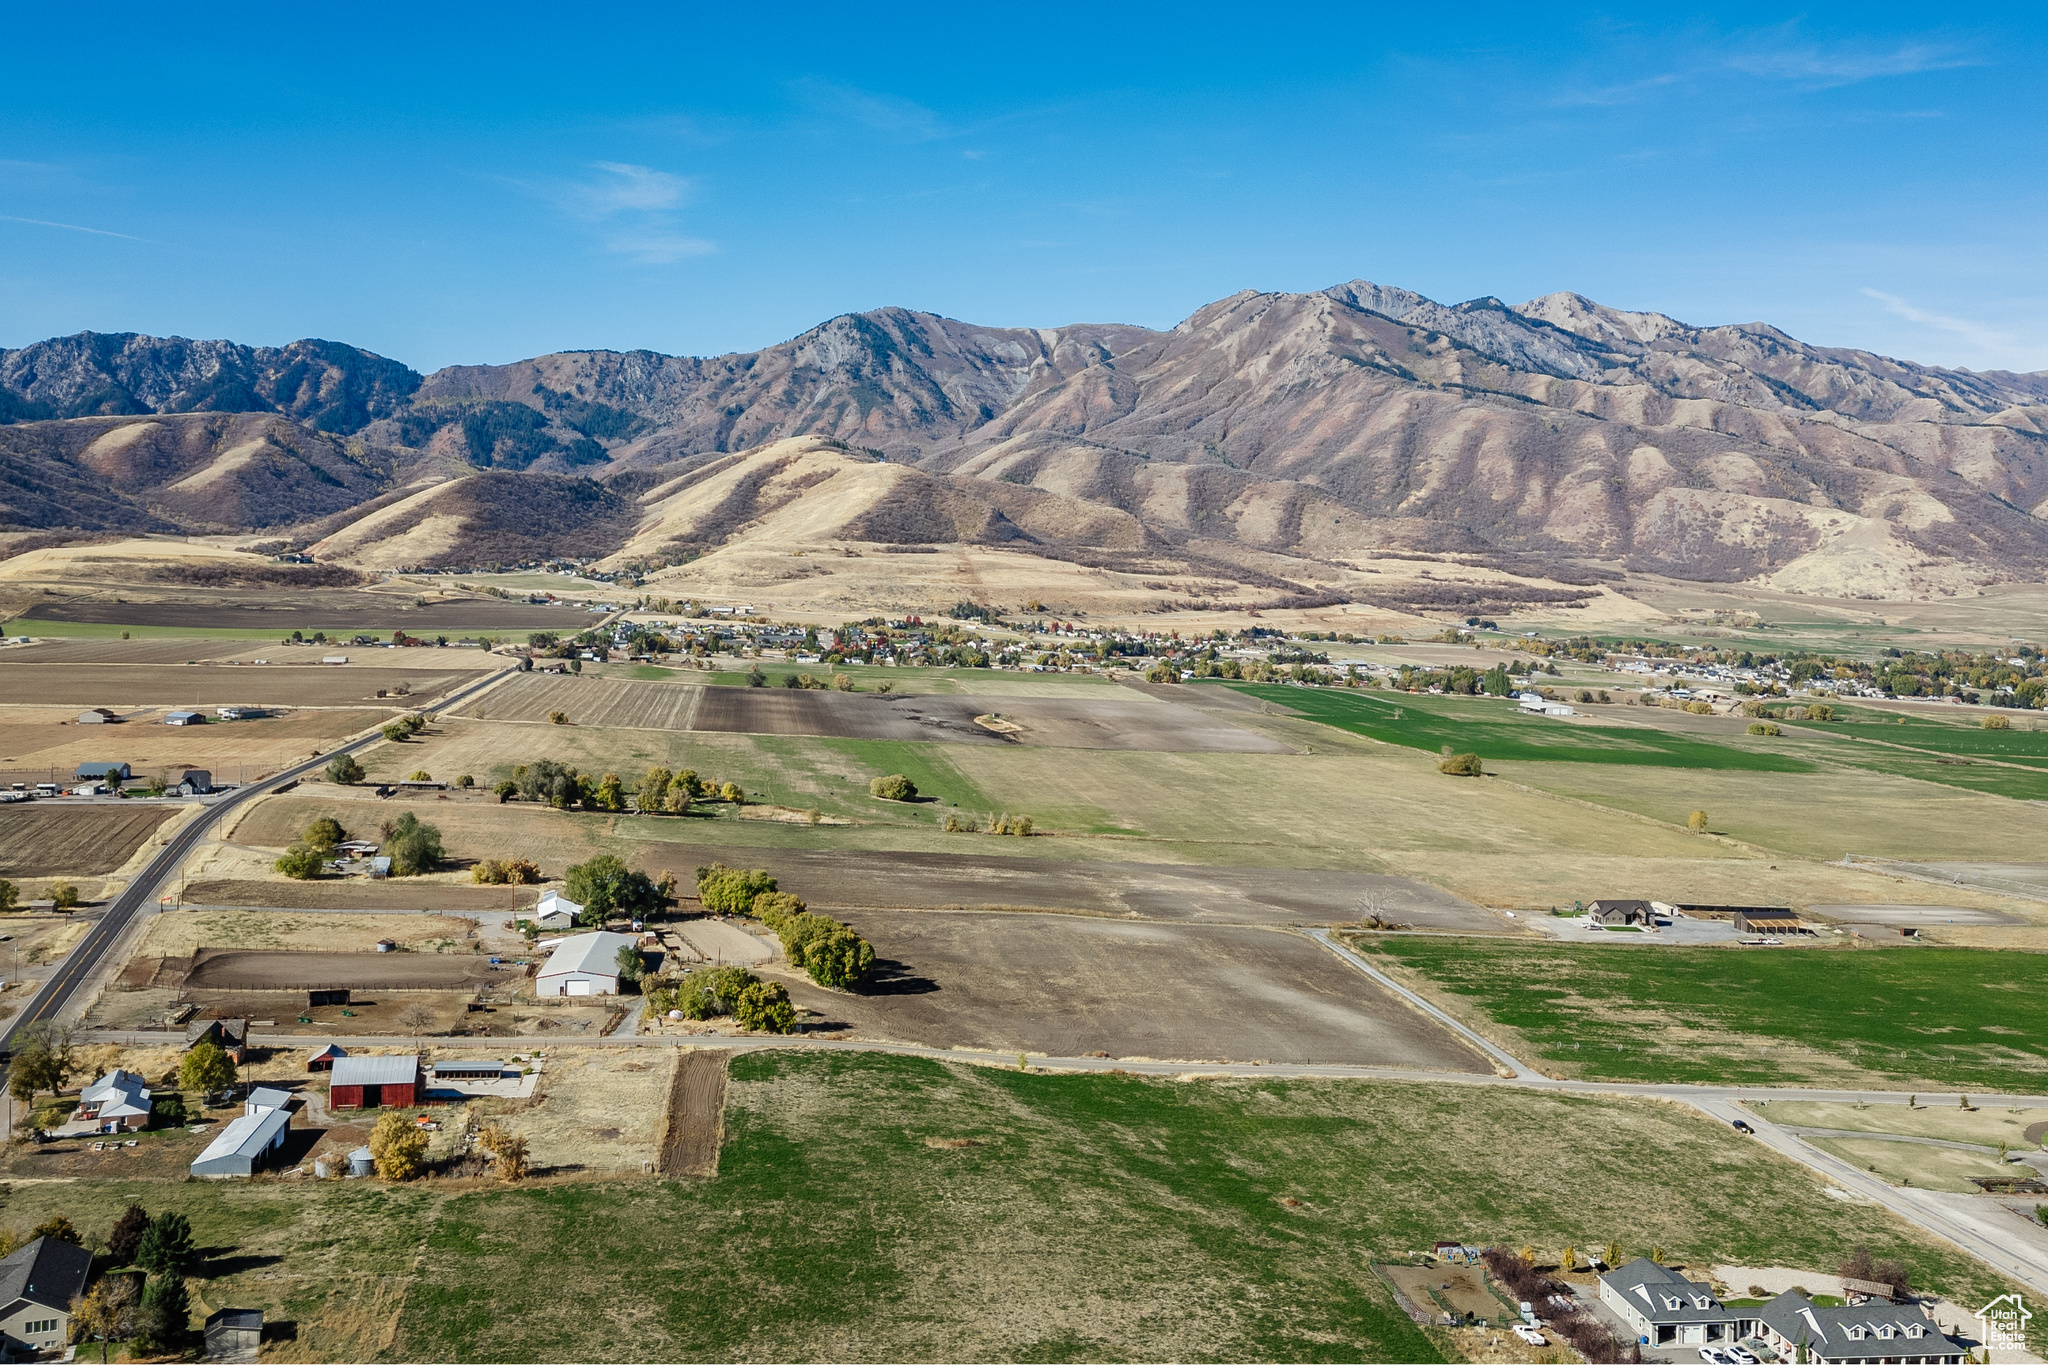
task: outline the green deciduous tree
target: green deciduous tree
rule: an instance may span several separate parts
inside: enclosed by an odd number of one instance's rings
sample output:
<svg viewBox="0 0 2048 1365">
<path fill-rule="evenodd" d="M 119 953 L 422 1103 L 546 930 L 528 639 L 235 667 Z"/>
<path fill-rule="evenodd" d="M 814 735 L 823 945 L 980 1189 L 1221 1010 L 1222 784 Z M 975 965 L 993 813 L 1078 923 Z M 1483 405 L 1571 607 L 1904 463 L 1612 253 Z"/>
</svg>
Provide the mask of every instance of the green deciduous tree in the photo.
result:
<svg viewBox="0 0 2048 1365">
<path fill-rule="evenodd" d="M 919 794 L 916 784 L 904 774 L 893 774 L 872 779 L 870 783 L 870 794 L 876 798 L 897 801 L 912 801 Z"/>
<path fill-rule="evenodd" d="M 180 1089 L 203 1094 L 222 1090 L 233 1084 L 236 1077 L 236 1068 L 232 1060 L 218 1044 L 207 1041 L 198 1044 L 186 1053 L 179 1067 Z"/>
<path fill-rule="evenodd" d="M 37 1092 L 43 1090 L 58 1091 L 68 1078 L 73 1064 L 69 1034 L 55 1025 L 37 1024 L 24 1029 L 17 1042 L 9 1077 L 9 1092 L 17 1101 L 25 1103 Z"/>
<path fill-rule="evenodd" d="M 567 869 L 566 890 L 569 899 L 585 906 L 584 917 L 587 923 L 600 923 L 614 915 L 643 918 L 660 908 L 661 897 L 657 887 L 646 874 L 630 868 L 616 855 L 603 854 Z"/>
<path fill-rule="evenodd" d="M 359 783 L 365 775 L 364 770 L 352 754 L 342 754 L 330 761 L 325 770 L 327 779 L 337 784 L 348 785 Z"/>
<path fill-rule="evenodd" d="M 295 842 L 274 863 L 275 870 L 294 879 L 308 880 L 318 877 L 331 850 L 325 851 Z"/>
<path fill-rule="evenodd" d="M 777 890 L 777 880 L 762 870 L 739 870 L 716 863 L 695 870 L 700 900 L 708 912 L 726 914 L 747 914 L 751 912 L 756 896 Z"/>
<path fill-rule="evenodd" d="M 0 911 L 13 910 L 17 905 L 19 893 L 17 886 L 11 881 L 0 877 Z"/>
<path fill-rule="evenodd" d="M 420 821 L 416 815 L 406 812 L 394 823 L 384 847 L 384 853 L 391 858 L 391 873 L 398 876 L 420 875 L 435 870 L 444 857 L 440 832 L 437 827 Z"/>
<path fill-rule="evenodd" d="M 625 809 L 625 798 L 622 781 L 616 773 L 604 773 L 598 782 L 593 799 L 593 803 L 597 809 L 608 812 L 619 812 Z"/>
<path fill-rule="evenodd" d="M 634 798 L 635 808 L 642 813 L 660 813 L 663 809 L 674 774 L 665 767 L 655 766 L 648 769 L 635 789 Z"/>
<path fill-rule="evenodd" d="M 732 1007 L 732 1017 L 739 1026 L 750 1031 L 785 1033 L 792 1031 L 795 1021 L 795 1012 L 784 987 L 777 983 L 757 980 L 740 992 Z"/>
<path fill-rule="evenodd" d="M 51 898 L 56 909 L 69 910 L 74 908 L 80 903 L 81 897 L 77 887 L 66 881 L 56 883 L 51 889 Z"/>
<path fill-rule="evenodd" d="M 621 984 L 637 986 L 640 982 L 644 973 L 644 962 L 638 948 L 630 944 L 622 944 L 615 955 L 615 960 Z"/>
</svg>

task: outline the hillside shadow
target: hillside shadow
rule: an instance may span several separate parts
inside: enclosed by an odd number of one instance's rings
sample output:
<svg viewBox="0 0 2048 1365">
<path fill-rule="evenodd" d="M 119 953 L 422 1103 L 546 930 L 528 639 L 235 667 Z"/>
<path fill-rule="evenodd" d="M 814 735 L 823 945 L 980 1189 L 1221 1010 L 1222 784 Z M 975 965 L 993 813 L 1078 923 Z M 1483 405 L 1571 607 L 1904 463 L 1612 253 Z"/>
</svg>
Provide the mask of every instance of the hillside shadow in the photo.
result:
<svg viewBox="0 0 2048 1365">
<path fill-rule="evenodd" d="M 933 993 L 942 989 L 938 983 L 917 973 L 905 963 L 892 959 L 877 959 L 869 976 L 859 989 L 860 994 L 871 996 L 903 996 Z"/>
</svg>

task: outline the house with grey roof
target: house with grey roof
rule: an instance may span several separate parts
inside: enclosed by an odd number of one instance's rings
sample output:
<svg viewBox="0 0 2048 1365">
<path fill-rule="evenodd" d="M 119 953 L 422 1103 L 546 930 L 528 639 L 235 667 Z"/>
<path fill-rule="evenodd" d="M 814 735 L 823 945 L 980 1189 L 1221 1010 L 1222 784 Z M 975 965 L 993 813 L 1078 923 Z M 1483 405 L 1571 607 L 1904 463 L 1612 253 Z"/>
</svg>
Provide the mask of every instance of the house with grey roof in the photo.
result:
<svg viewBox="0 0 2048 1365">
<path fill-rule="evenodd" d="M 141 1075 L 120 1068 L 107 1073 L 83 1088 L 74 1118 L 95 1120 L 102 1132 L 142 1129 L 148 1125 L 153 1108 L 151 1090 Z"/>
<path fill-rule="evenodd" d="M 92 1255 L 81 1246 L 44 1235 L 0 1259 L 0 1355 L 12 1358 L 62 1352 L 69 1335 L 71 1302 L 83 1291 L 91 1269 Z"/>
<path fill-rule="evenodd" d="M 1636 926 L 1654 930 L 1657 926 L 1655 910 L 1650 902 L 1643 900 L 1619 900 L 1607 899 L 1593 901 L 1588 908 L 1591 923 L 1606 927 Z"/>
<path fill-rule="evenodd" d="M 1874 1300 L 1850 1306 L 1821 1308 L 1796 1290 L 1788 1290 L 1757 1310 L 1760 1330 L 1754 1333 L 1787 1358 L 1803 1358 L 1818 1365 L 1878 1365 L 1887 1361 L 1904 1365 L 1961 1365 L 1967 1348 L 1945 1335 L 1920 1306 Z"/>
<path fill-rule="evenodd" d="M 1652 1346 L 1691 1346 L 1735 1342 L 1754 1334 L 1756 1321 L 1722 1305 L 1709 1285 L 1690 1280 L 1646 1258 L 1639 1258 L 1599 1277 L 1600 1300 L 1634 1329 L 1641 1344 Z"/>
</svg>

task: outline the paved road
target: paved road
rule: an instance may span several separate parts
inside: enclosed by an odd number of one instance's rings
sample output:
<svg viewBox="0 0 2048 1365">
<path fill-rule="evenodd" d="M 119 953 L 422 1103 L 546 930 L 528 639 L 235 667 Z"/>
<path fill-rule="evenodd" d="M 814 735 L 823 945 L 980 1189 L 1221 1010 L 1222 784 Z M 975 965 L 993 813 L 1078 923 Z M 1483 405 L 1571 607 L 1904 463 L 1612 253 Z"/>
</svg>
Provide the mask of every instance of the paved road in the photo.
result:
<svg viewBox="0 0 2048 1365">
<path fill-rule="evenodd" d="M 337 754 L 358 752 L 382 738 L 374 731 L 281 772 L 264 781 L 239 788 L 220 801 L 208 804 L 204 815 L 173 836 L 164 848 L 98 918 L 85 937 L 0 1036 L 0 1051 L 11 1052 L 22 1030 L 58 1016 L 141 910 L 156 903 L 162 886 L 174 877 L 211 826 L 231 810 L 326 765 Z M 507 676 L 502 670 L 464 688 L 423 704 L 437 709 L 463 700 Z"/>
</svg>

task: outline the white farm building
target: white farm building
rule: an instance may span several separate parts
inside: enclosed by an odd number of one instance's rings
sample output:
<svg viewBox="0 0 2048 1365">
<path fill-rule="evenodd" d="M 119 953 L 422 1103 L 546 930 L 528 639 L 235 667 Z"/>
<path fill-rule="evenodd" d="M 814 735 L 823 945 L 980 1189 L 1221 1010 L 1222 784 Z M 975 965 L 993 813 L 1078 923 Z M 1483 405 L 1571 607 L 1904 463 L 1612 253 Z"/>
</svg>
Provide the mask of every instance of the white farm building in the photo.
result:
<svg viewBox="0 0 2048 1365">
<path fill-rule="evenodd" d="M 606 932 L 591 932 L 565 938 L 536 977 L 536 994 L 541 997 L 562 996 L 616 995 L 619 989 L 618 953 L 621 948 L 638 948 L 636 936 Z"/>
</svg>

